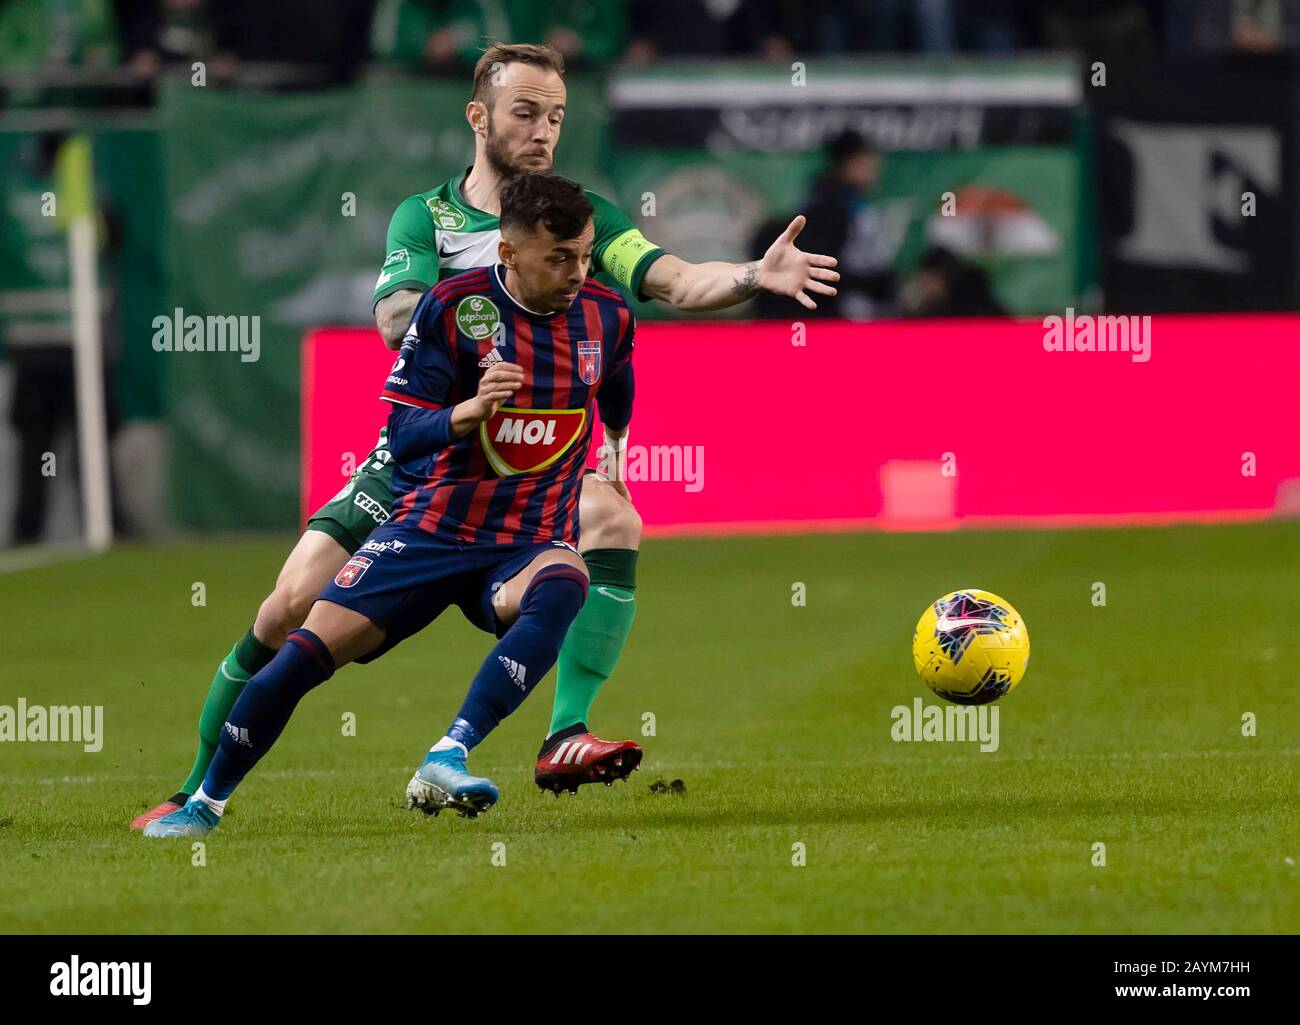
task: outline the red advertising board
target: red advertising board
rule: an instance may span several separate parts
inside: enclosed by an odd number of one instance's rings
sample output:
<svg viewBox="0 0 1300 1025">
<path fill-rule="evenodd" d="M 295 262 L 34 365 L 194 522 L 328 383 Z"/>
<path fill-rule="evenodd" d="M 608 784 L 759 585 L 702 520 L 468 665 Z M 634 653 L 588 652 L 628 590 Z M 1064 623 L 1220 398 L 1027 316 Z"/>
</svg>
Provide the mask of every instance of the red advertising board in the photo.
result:
<svg viewBox="0 0 1300 1025">
<path fill-rule="evenodd" d="M 857 323 L 839 321 L 641 324 L 636 342 L 637 397 L 630 438 L 628 473 L 637 507 L 651 533 L 767 532 L 862 528 L 939 529 L 966 524 L 1068 525 L 1262 518 L 1295 499 L 1300 482 L 1300 430 L 1295 392 L 1300 375 L 1300 315 L 1156 316 L 1143 325 L 1146 351 L 1054 351 L 1041 321 L 990 320 Z M 373 442 L 388 412 L 378 393 L 395 357 L 371 330 L 322 328 L 307 334 L 302 363 L 302 492 L 304 516 L 331 497 Z"/>
</svg>

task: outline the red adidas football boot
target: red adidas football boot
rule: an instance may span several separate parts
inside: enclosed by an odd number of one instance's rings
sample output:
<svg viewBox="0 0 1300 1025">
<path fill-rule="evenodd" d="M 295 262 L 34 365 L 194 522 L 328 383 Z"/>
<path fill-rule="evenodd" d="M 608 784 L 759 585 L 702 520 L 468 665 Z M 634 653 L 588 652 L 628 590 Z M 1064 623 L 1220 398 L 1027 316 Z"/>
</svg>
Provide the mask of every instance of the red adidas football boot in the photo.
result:
<svg viewBox="0 0 1300 1025">
<path fill-rule="evenodd" d="M 180 809 L 187 801 L 189 795 L 178 793 L 171 798 L 135 818 L 130 824 L 130 828 L 134 830 L 141 830 L 150 822 Z"/>
<path fill-rule="evenodd" d="M 575 795 L 580 785 L 601 782 L 610 785 L 617 779 L 627 779 L 638 766 L 643 756 L 642 748 L 633 741 L 611 742 L 600 739 L 588 731 L 585 724 L 577 724 L 548 738 L 539 753 L 534 780 L 543 791 L 549 790 L 557 795 L 566 789 Z"/>
</svg>

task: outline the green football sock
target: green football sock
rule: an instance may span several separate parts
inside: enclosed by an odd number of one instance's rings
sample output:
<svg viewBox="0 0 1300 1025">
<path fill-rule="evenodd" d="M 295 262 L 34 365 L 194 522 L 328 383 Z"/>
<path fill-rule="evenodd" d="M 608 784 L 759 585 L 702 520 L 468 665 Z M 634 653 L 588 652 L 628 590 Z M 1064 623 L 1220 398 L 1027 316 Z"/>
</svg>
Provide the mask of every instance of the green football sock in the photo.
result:
<svg viewBox="0 0 1300 1025">
<path fill-rule="evenodd" d="M 194 765 L 180 792 L 188 796 L 193 794 L 201 784 L 217 748 L 222 727 L 249 679 L 273 659 L 277 651 L 256 640 L 251 627 L 218 667 L 203 706 L 199 722 L 199 743 Z"/>
<path fill-rule="evenodd" d="M 590 588 L 587 600 L 569 630 L 559 655 L 556 691 L 548 736 L 573 725 L 588 722 L 592 704 L 604 683 L 614 671 L 635 617 L 635 574 L 638 551 L 626 549 L 594 549 L 583 553 L 590 576 Z"/>
</svg>

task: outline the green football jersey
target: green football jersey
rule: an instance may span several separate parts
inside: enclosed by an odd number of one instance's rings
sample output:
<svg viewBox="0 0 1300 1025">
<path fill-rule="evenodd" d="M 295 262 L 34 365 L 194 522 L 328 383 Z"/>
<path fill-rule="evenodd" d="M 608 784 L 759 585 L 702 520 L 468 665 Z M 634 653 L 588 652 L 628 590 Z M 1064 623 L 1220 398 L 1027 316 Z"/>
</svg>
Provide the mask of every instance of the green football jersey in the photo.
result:
<svg viewBox="0 0 1300 1025">
<path fill-rule="evenodd" d="M 386 256 L 374 289 L 372 304 L 401 289 L 425 291 L 443 278 L 464 270 L 497 263 L 500 237 L 499 218 L 468 205 L 461 194 L 461 185 L 471 169 L 467 169 L 431 191 L 409 197 L 397 207 L 388 228 Z M 584 191 L 593 208 L 594 232 L 593 255 L 595 267 L 608 275 L 632 297 L 641 298 L 640 286 L 647 269 L 664 251 L 645 239 L 629 218 L 609 201 L 589 190 Z"/>
</svg>

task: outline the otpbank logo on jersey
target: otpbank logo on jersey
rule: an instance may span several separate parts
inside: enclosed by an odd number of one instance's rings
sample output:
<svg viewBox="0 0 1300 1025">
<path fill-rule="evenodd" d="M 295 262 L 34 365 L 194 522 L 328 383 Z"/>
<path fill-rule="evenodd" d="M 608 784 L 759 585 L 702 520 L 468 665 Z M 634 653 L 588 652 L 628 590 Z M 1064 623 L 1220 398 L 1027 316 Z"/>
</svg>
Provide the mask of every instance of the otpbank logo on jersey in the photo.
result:
<svg viewBox="0 0 1300 1025">
<path fill-rule="evenodd" d="M 465 214 L 449 203 L 439 198 L 432 198 L 426 201 L 426 205 L 434 221 L 437 228 L 449 231 L 458 231 L 464 227 L 466 223 Z"/>
<path fill-rule="evenodd" d="M 525 409 L 502 407 L 494 416 L 480 426 L 480 439 L 490 464 L 499 476 L 508 476 L 542 471 L 560 459 L 581 435 L 586 421 L 586 409 Z"/>
<path fill-rule="evenodd" d="M 350 588 L 355 586 L 373 563 L 373 560 L 362 556 L 353 556 L 336 575 L 335 584 L 342 588 Z"/>
<path fill-rule="evenodd" d="M 577 343 L 579 373 L 582 381 L 589 386 L 594 386 L 599 379 L 601 371 L 601 342 L 597 340 L 582 340 Z"/>
<path fill-rule="evenodd" d="M 492 300 L 482 296 L 470 296 L 461 300 L 456 307 L 455 319 L 459 330 L 471 338 L 480 340 L 492 337 L 501 329 L 501 320 L 499 310 Z"/>
</svg>

